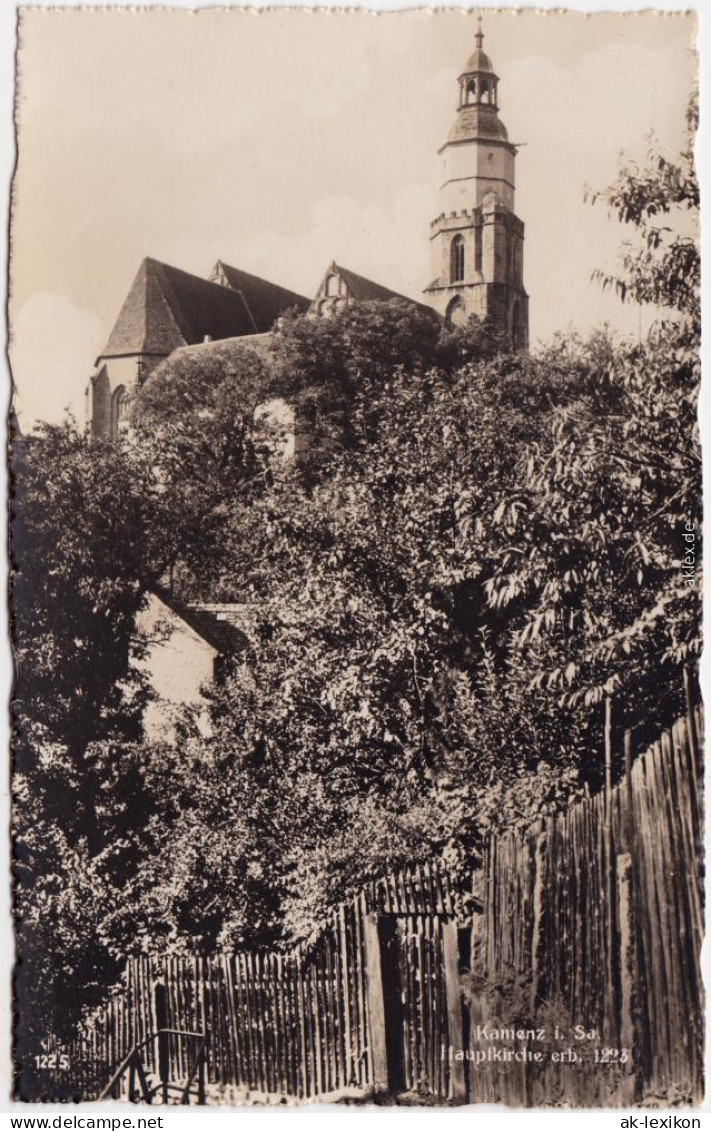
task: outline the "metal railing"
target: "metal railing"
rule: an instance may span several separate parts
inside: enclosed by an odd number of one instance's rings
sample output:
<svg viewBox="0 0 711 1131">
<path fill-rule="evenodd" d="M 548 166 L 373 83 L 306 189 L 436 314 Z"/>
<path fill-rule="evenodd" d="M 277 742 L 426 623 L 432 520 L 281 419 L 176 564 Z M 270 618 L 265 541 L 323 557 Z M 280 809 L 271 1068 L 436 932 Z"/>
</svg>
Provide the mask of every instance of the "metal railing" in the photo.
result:
<svg viewBox="0 0 711 1131">
<path fill-rule="evenodd" d="M 202 1033 L 164 1027 L 159 1029 L 134 1045 L 118 1067 L 97 1099 L 121 1098 L 123 1080 L 127 1077 L 127 1099 L 131 1102 L 143 1101 L 150 1104 L 158 1095 L 164 1105 L 169 1103 L 171 1093 L 176 1093 L 180 1096 L 175 1103 L 188 1105 L 193 1094 L 198 1105 L 206 1105 L 205 1079 L 207 1035 Z M 191 1064 L 189 1050 L 187 1057 L 188 1069 L 186 1081 L 176 1083 L 171 1080 L 169 1046 L 170 1038 L 195 1042 L 195 1054 Z M 142 1050 L 154 1041 L 158 1041 L 158 1082 L 152 1083 L 145 1066 Z M 191 1092 L 194 1084 L 196 1091 Z"/>
</svg>

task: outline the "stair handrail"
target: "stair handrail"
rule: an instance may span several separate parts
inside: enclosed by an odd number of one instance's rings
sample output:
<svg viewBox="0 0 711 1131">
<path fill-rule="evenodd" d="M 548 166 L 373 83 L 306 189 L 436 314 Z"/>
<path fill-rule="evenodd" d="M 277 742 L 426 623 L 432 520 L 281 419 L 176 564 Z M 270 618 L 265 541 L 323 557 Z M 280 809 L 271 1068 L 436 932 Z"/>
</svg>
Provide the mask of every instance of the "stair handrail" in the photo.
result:
<svg viewBox="0 0 711 1131">
<path fill-rule="evenodd" d="M 109 1097 L 119 1081 L 128 1069 L 135 1068 L 138 1074 L 144 1099 L 147 1103 L 152 1103 L 152 1098 L 164 1084 L 150 1089 L 140 1056 L 140 1050 L 163 1035 L 196 1039 L 200 1041 L 194 1063 L 189 1073 L 187 1085 L 181 1091 L 181 1104 L 189 1104 L 189 1092 L 198 1069 L 204 1065 L 207 1040 L 207 1033 L 183 1030 L 167 1027 L 161 1027 L 134 1044 L 119 1065 L 98 1097 L 97 1103 Z M 204 1105 L 205 1101 L 204 1072 L 201 1070 L 198 1081 L 198 1105 Z"/>
<path fill-rule="evenodd" d="M 138 1070 L 146 1101 L 151 1103 L 150 1092 L 140 1059 L 138 1055 L 139 1051 L 150 1039 L 149 1037 L 140 1042 L 136 1042 L 114 1073 L 109 1082 L 97 1098 L 97 1103 L 109 1097 L 116 1085 L 127 1069 L 135 1063 Z"/>
</svg>

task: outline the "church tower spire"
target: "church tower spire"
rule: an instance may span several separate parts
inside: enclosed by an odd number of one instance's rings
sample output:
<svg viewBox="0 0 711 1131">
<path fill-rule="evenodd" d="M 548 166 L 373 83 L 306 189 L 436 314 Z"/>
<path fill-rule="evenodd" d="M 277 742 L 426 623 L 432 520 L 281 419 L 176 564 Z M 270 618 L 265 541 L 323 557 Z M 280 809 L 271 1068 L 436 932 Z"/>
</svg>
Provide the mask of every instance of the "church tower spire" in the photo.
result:
<svg viewBox="0 0 711 1131">
<path fill-rule="evenodd" d="M 528 344 L 528 297 L 523 286 L 523 248 L 524 226 L 514 213 L 516 147 L 509 141 L 507 130 L 499 115 L 498 90 L 499 78 L 483 48 L 484 36 L 479 16 L 474 49 L 458 79 L 459 93 L 456 117 L 445 144 L 439 149 L 442 165 L 439 193 L 441 214 L 432 222 L 430 234 L 434 280 L 425 291 L 426 299 L 452 324 L 462 324 L 473 314 L 493 322 L 507 333 L 515 348 L 524 350 Z"/>
</svg>

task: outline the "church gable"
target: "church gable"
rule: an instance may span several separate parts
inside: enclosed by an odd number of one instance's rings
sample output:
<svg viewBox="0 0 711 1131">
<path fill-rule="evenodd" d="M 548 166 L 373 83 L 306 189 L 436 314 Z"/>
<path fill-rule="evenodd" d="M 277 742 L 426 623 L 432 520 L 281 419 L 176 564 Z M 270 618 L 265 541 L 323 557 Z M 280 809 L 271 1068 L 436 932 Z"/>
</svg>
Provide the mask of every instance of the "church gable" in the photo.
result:
<svg viewBox="0 0 711 1131">
<path fill-rule="evenodd" d="M 309 315 L 323 317 L 331 316 L 350 302 L 387 301 L 397 300 L 422 307 L 420 303 L 337 264 L 333 261 L 328 268 L 309 308 Z M 431 314 L 431 308 L 426 308 Z"/>
<path fill-rule="evenodd" d="M 303 312 L 308 309 L 310 300 L 304 296 L 224 263 L 219 259 L 210 275 L 211 282 L 219 284 L 240 294 L 252 321 L 252 333 L 264 333 L 271 330 L 278 316 L 291 307 Z"/>
</svg>

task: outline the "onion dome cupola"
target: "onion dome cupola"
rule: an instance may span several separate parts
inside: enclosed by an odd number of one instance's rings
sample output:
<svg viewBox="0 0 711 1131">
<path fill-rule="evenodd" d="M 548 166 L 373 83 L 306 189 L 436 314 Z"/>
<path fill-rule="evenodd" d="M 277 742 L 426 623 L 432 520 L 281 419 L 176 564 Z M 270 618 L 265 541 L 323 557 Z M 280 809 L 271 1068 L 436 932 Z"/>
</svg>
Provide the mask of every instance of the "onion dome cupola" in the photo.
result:
<svg viewBox="0 0 711 1131">
<path fill-rule="evenodd" d="M 459 77 L 460 91 L 460 107 L 474 104 L 497 105 L 497 95 L 498 77 L 495 73 L 491 61 L 488 56 L 483 50 L 483 34 L 480 19 L 475 37 L 475 50 L 470 57 L 463 72 Z"/>
<path fill-rule="evenodd" d="M 498 114 L 498 87 L 499 79 L 488 56 L 483 49 L 483 34 L 480 19 L 475 37 L 475 48 L 459 78 L 459 100 L 457 117 L 450 132 L 448 141 L 453 142 L 471 140 L 478 138 L 489 138 L 508 141 L 508 133 Z"/>
</svg>

